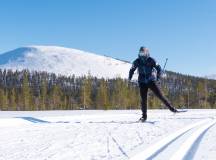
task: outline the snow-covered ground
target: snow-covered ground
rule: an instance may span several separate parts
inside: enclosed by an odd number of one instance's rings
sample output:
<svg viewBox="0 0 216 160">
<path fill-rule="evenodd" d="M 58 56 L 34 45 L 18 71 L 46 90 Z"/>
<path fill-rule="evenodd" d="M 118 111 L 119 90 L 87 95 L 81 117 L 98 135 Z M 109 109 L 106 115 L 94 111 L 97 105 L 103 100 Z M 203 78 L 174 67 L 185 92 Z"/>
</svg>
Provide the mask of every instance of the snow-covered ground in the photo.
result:
<svg viewBox="0 0 216 160">
<path fill-rule="evenodd" d="M 112 111 L 82 111 L 48 111 L 26 112 L 6 112 L 0 111 L 0 160 L 78 160 L 106 160 L 111 159 L 116 160 L 155 159 L 197 159 L 195 160 L 205 159 L 216 160 L 216 110 L 189 110 L 188 112 L 176 114 L 171 113 L 167 110 L 148 110 L 148 119 L 146 123 L 138 123 L 137 121 L 142 113 L 138 110 Z"/>
</svg>

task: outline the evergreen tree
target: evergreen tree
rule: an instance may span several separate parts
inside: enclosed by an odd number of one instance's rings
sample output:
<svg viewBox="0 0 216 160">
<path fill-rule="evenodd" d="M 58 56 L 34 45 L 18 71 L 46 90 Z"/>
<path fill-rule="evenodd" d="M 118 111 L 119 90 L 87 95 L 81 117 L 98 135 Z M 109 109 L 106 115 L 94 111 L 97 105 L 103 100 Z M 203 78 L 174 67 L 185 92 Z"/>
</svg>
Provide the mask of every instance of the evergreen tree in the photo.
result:
<svg viewBox="0 0 216 160">
<path fill-rule="evenodd" d="M 108 93 L 106 81 L 103 79 L 100 81 L 100 84 L 98 88 L 96 100 L 97 106 L 97 108 L 103 109 L 102 108 L 107 110 L 108 108 L 109 110 L 108 97 Z"/>
<path fill-rule="evenodd" d="M 16 111 L 17 109 L 16 96 L 16 92 L 14 87 L 12 90 L 11 104 L 10 102 L 10 104 L 12 108 L 13 111 Z"/>
<path fill-rule="evenodd" d="M 13 110 L 16 111 L 17 110 L 16 107 L 16 96 L 15 98 L 16 95 L 14 87 L 13 89 L 9 90 L 8 93 L 8 105 L 9 103 L 8 107 L 9 105 L 9 110 Z"/>
<path fill-rule="evenodd" d="M 121 81 L 123 81 L 119 78 L 117 78 L 116 80 L 115 78 L 115 82 L 114 84 L 112 98 L 113 104 L 113 106 L 114 104 L 116 109 L 120 109 L 122 106 L 122 95 L 121 88 L 122 90 L 121 86 L 122 87 Z"/>
<path fill-rule="evenodd" d="M 47 102 L 46 104 L 47 90 L 47 84 L 44 79 L 43 81 L 42 79 L 41 83 L 40 92 L 40 101 L 39 99 L 40 103 L 39 105 L 40 105 L 39 109 L 40 107 L 40 110 L 45 110 L 46 108 L 46 106 Z"/>
<path fill-rule="evenodd" d="M 22 108 L 23 106 L 22 110 L 30 110 L 30 100 L 31 102 L 30 98 L 31 98 L 30 94 L 30 90 L 28 77 L 28 73 L 26 72 L 24 72 L 23 80 L 22 89 L 22 106 L 23 104 Z"/>
<path fill-rule="evenodd" d="M 4 90 L 1 88 L 0 89 L 0 110 L 8 110 L 8 106 L 7 97 L 5 94 Z"/>
<path fill-rule="evenodd" d="M 215 92 L 211 92 L 208 98 L 208 101 L 211 107 L 212 108 L 216 108 L 216 89 Z"/>
<path fill-rule="evenodd" d="M 128 103 L 129 109 L 136 109 L 139 105 L 140 98 L 138 86 L 134 86 L 131 84 L 129 84 L 128 89 L 128 94 L 126 98 L 128 99 Z"/>
<path fill-rule="evenodd" d="M 198 108 L 205 108 L 204 104 L 205 105 L 204 103 L 205 91 L 205 85 L 203 81 L 198 81 L 197 90 L 197 94 L 198 104 Z"/>
<path fill-rule="evenodd" d="M 92 82 L 90 76 L 89 77 L 84 79 L 82 87 L 82 92 L 81 97 L 83 104 L 83 108 L 86 109 L 90 108 L 92 105 Z"/>
<path fill-rule="evenodd" d="M 53 109 L 62 109 L 61 106 L 61 99 L 62 93 L 60 87 L 58 85 L 54 85 L 51 92 L 51 98 L 52 102 L 51 107 Z"/>
</svg>

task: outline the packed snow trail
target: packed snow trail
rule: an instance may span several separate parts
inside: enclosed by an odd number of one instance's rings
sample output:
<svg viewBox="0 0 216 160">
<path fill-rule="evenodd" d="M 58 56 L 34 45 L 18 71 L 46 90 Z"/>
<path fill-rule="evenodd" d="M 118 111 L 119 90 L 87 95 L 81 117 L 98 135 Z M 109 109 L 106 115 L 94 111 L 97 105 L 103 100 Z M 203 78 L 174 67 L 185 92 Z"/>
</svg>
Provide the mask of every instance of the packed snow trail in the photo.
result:
<svg viewBox="0 0 216 160">
<path fill-rule="evenodd" d="M 141 115 L 141 110 L 109 111 L 84 111 L 48 111 L 26 112 L 0 112 L 0 160 L 21 160 L 25 159 L 30 160 L 39 160 L 43 159 L 52 160 L 89 160 L 93 159 L 98 160 L 128 160 L 148 149 L 153 145 L 157 143 L 161 140 L 168 139 L 171 135 L 176 134 L 170 140 L 170 142 L 166 141 L 168 144 L 164 149 L 162 145 L 155 150 L 157 153 L 153 159 L 158 159 L 159 155 L 165 159 L 169 159 L 172 155 L 177 154 L 177 152 L 190 136 L 194 136 L 194 140 L 191 144 L 190 150 L 196 150 L 194 157 L 199 160 L 202 159 L 203 155 L 200 150 L 201 145 L 205 150 L 205 159 L 216 159 L 216 146 L 210 142 L 216 142 L 216 135 L 212 117 L 216 117 L 216 110 L 189 110 L 187 113 L 173 114 L 167 110 L 148 110 L 148 119 L 146 123 L 139 123 L 137 122 Z M 199 142 L 199 147 L 198 149 L 193 145 Z M 163 150 L 159 151 L 162 146 Z M 212 126 L 209 122 L 212 121 Z M 206 134 L 208 139 L 206 139 Z"/>
<path fill-rule="evenodd" d="M 144 151 L 137 155 L 132 158 L 131 159 L 131 160 L 148 159 L 153 159 L 157 155 L 165 148 L 173 142 L 178 138 L 190 130 L 199 125 L 206 123 L 206 120 L 199 122 L 188 126 L 176 132 L 175 133 L 168 136 L 163 139 L 155 144 L 149 147 Z"/>
<path fill-rule="evenodd" d="M 197 131 L 190 135 L 190 136 L 182 145 L 178 150 L 171 158 L 171 160 L 182 160 L 193 159 L 193 155 L 195 154 L 196 150 L 196 149 L 198 146 L 198 144 L 204 135 L 207 130 L 214 125 L 215 125 L 216 121 L 216 120 L 212 120 L 214 121 L 211 121 L 207 123 L 203 126 L 198 129 Z"/>
<path fill-rule="evenodd" d="M 156 143 L 149 147 L 145 150 L 131 158 L 130 160 L 142 160 L 140 159 L 149 160 L 153 159 L 158 160 L 169 159 L 168 157 L 172 156 L 169 160 L 189 160 L 193 159 L 193 154 L 194 156 L 197 148 L 198 148 L 198 144 L 201 140 L 207 130 L 211 127 L 216 124 L 216 120 L 214 119 L 207 119 L 188 126 L 168 136 Z M 183 143 L 182 142 L 184 143 L 179 147 L 179 143 Z M 174 154 L 172 153 L 175 152 Z"/>
</svg>

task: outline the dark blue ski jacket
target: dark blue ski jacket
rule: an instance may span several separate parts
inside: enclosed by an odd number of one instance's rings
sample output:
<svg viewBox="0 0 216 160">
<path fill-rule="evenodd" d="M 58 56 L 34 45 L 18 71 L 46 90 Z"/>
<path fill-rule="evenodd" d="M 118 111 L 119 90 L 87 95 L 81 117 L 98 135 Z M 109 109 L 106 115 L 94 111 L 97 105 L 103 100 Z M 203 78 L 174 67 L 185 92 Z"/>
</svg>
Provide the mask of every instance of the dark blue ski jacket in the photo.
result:
<svg viewBox="0 0 216 160">
<path fill-rule="evenodd" d="M 129 72 L 129 80 L 131 80 L 135 70 L 138 68 L 138 74 L 139 74 L 138 78 L 138 82 L 141 83 L 148 83 L 152 81 L 156 81 L 159 80 L 162 73 L 162 70 L 159 64 L 157 64 L 155 60 L 151 57 L 149 57 L 139 56 L 132 64 L 132 66 Z"/>
</svg>

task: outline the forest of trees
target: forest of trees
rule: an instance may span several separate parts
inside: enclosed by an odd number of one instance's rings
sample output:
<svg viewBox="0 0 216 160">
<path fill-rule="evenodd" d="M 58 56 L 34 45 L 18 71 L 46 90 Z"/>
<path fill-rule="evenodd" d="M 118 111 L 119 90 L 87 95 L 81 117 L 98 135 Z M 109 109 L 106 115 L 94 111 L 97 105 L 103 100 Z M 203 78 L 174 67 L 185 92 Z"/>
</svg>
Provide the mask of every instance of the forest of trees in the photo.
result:
<svg viewBox="0 0 216 160">
<path fill-rule="evenodd" d="M 45 72 L 31 72 L 27 70 L 20 71 L 2 70 L 0 68 L 0 110 L 62 110 L 85 109 L 140 109 L 140 103 L 139 88 L 137 83 L 131 83 L 124 79 L 119 78 L 111 79 L 100 79 L 90 76 L 78 77 L 72 76 L 68 77 Z M 202 78 L 184 75 L 172 72 L 167 72 L 167 77 L 160 82 L 164 93 L 174 106 L 183 106 L 189 108 L 216 108 L 216 81 Z M 158 108 L 164 108 L 163 104 L 149 91 L 149 108 L 155 109 Z"/>
</svg>

